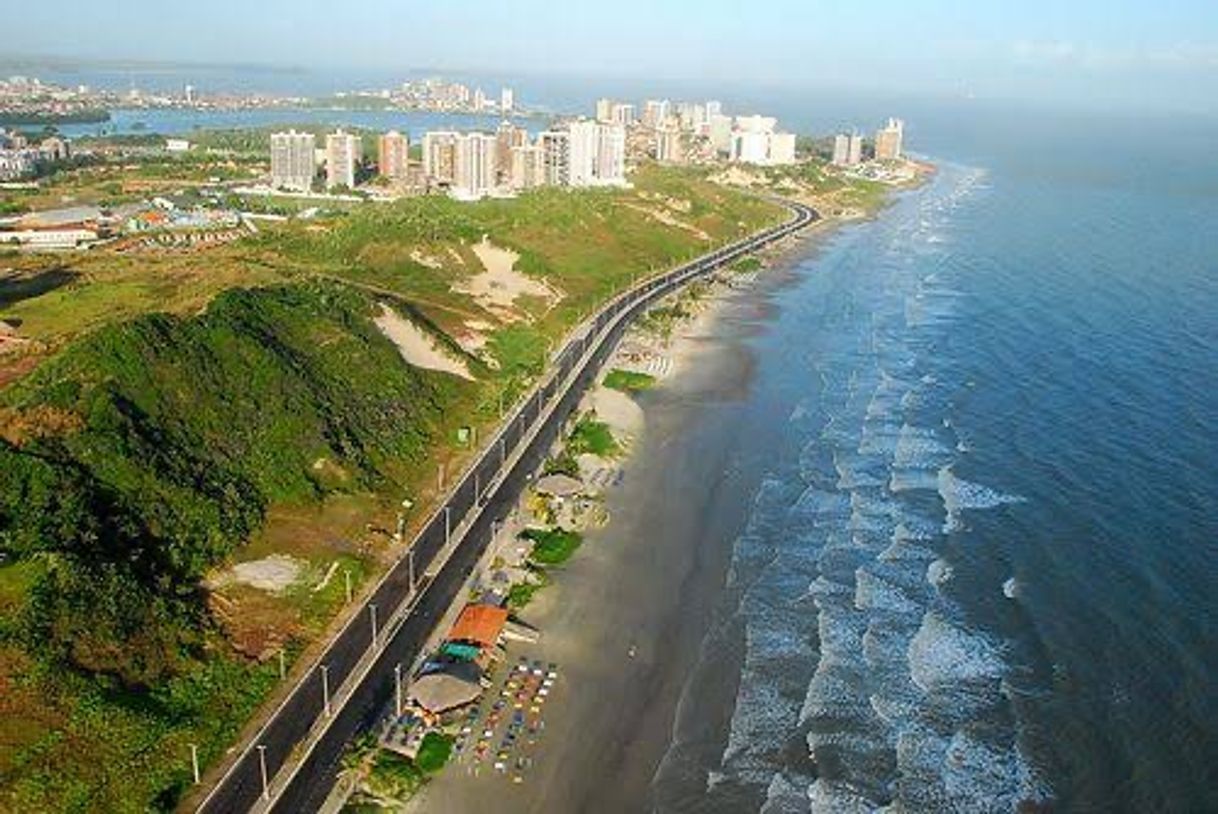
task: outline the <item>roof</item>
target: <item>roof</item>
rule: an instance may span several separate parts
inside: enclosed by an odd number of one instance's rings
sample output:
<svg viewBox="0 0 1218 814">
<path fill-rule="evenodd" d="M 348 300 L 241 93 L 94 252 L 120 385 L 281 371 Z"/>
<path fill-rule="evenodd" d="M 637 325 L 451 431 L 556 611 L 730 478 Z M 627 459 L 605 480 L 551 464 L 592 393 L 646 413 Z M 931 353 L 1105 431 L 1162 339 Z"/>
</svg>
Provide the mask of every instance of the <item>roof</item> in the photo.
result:
<svg viewBox="0 0 1218 814">
<path fill-rule="evenodd" d="M 441 653 L 456 660 L 471 661 L 476 660 L 480 652 L 480 648 L 475 645 L 449 641 L 443 644 L 441 648 Z"/>
<path fill-rule="evenodd" d="M 470 604 L 463 609 L 448 636 L 450 641 L 462 641 L 475 643 L 483 647 L 491 647 L 496 643 L 508 617 L 508 611 L 504 608 L 483 604 Z"/>
<path fill-rule="evenodd" d="M 446 664 L 436 671 L 425 674 L 412 683 L 409 690 L 410 700 L 432 713 L 439 713 L 471 703 L 480 696 L 482 689 L 480 682 L 481 672 L 480 668 L 472 662 L 459 661 Z"/>
<path fill-rule="evenodd" d="M 540 493 L 547 494 L 557 497 L 567 497 L 577 495 L 584 489 L 584 485 L 580 480 L 561 473 L 556 473 L 539 478 L 535 489 Z"/>
</svg>

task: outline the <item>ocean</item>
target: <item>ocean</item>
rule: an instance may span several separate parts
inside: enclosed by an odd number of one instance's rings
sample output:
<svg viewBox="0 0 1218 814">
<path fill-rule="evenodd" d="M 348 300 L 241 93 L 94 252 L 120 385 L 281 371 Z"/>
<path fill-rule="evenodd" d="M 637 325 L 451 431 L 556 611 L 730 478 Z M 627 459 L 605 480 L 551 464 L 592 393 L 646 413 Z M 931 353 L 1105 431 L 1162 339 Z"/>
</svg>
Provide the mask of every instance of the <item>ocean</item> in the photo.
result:
<svg viewBox="0 0 1218 814">
<path fill-rule="evenodd" d="M 740 408 L 760 428 L 767 448 L 738 454 L 767 456 L 703 656 L 686 687 L 671 745 L 652 789 L 663 811 L 1209 811 L 1218 810 L 1218 320 L 1218 169 L 1203 147 L 1218 142 L 1218 125 L 1197 120 L 1144 122 L 1117 118 L 937 117 L 919 127 L 941 171 L 925 188 L 905 193 L 874 221 L 845 228 L 792 268 L 787 282 L 769 294 L 774 313 L 750 343 L 758 368 Z M 699 687 L 726 668 L 737 674 L 730 724 L 709 736 L 696 722 L 723 714 Z"/>
</svg>

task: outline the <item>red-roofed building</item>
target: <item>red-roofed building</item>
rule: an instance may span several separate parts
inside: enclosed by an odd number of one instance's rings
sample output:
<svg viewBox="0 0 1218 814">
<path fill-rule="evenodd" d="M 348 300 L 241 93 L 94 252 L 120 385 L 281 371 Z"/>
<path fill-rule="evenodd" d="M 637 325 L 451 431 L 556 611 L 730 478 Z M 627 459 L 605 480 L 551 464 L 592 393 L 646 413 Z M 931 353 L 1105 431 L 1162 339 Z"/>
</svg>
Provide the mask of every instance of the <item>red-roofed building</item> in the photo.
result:
<svg viewBox="0 0 1218 814">
<path fill-rule="evenodd" d="M 449 641 L 474 643 L 483 648 L 491 648 L 496 644 L 508 619 L 508 609 L 490 605 L 470 604 L 463 609 L 447 638 Z"/>
</svg>

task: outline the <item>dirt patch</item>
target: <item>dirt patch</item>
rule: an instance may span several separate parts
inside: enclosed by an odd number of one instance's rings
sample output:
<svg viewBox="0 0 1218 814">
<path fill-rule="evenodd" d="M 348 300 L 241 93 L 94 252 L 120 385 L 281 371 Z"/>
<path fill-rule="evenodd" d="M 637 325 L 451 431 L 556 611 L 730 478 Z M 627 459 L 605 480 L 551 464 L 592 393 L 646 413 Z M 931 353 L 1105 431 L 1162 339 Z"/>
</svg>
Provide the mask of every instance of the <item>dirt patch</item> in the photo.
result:
<svg viewBox="0 0 1218 814">
<path fill-rule="evenodd" d="M 281 593 L 294 585 L 305 571 L 307 564 L 288 555 L 274 554 L 259 560 L 247 561 L 233 565 L 220 579 L 221 584 L 239 583 L 265 592 L 277 594 Z"/>
<path fill-rule="evenodd" d="M 515 270 L 515 264 L 520 257 L 515 252 L 495 246 L 485 236 L 481 242 L 470 248 L 483 267 L 484 271 L 454 285 L 452 291 L 469 295 L 485 310 L 505 322 L 513 322 L 528 318 L 517 303 L 518 298 L 535 298 L 543 304 L 543 311 L 551 308 L 562 299 L 561 293 L 545 283 L 529 277 Z"/>
<path fill-rule="evenodd" d="M 444 351 L 432 337 L 412 322 L 402 317 L 383 303 L 381 304 L 381 315 L 373 321 L 383 334 L 395 344 L 404 360 L 412 366 L 449 373 L 470 381 L 475 381 L 465 363 L 453 357 Z"/>
<path fill-rule="evenodd" d="M 626 203 L 622 205 L 643 213 L 659 223 L 684 230 L 704 241 L 708 241 L 712 239 L 710 235 L 692 224 L 686 223 L 673 216 L 669 211 L 656 207 L 649 207 L 632 203 Z"/>
</svg>

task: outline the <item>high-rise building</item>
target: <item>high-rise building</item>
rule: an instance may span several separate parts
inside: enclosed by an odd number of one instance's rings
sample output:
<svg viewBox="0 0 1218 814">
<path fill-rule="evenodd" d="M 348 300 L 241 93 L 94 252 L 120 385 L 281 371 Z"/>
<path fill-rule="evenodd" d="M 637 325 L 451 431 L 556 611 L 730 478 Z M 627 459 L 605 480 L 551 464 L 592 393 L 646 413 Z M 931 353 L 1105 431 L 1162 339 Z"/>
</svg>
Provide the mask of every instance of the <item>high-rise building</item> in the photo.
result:
<svg viewBox="0 0 1218 814">
<path fill-rule="evenodd" d="M 496 132 L 496 164 L 499 183 L 505 183 L 510 179 L 512 167 L 512 150 L 516 147 L 526 145 L 528 141 L 528 133 L 525 128 L 517 127 L 505 120 L 499 126 Z"/>
<path fill-rule="evenodd" d="M 455 175 L 452 186 L 452 192 L 455 196 L 472 199 L 481 197 L 497 187 L 496 160 L 497 139 L 494 135 L 478 132 L 462 134 L 457 138 Z"/>
<path fill-rule="evenodd" d="M 595 182 L 600 185 L 625 185 L 625 164 L 626 144 L 625 127 L 620 124 L 597 124 L 596 162 L 595 167 Z"/>
<path fill-rule="evenodd" d="M 308 133 L 299 133 L 293 130 L 288 132 L 273 133 L 270 140 L 271 148 L 271 183 L 274 188 L 298 191 L 307 191 L 311 189 L 316 172 L 315 155 L 315 137 Z"/>
<path fill-rule="evenodd" d="M 656 145 L 655 156 L 656 160 L 662 163 L 679 163 L 683 161 L 684 157 L 682 146 L 681 132 L 677 128 L 665 127 L 656 131 Z"/>
<path fill-rule="evenodd" d="M 542 181 L 546 185 L 567 186 L 570 182 L 570 169 L 571 141 L 569 133 L 564 131 L 545 131 L 538 136 L 538 145 L 541 155 Z"/>
<path fill-rule="evenodd" d="M 512 147 L 510 161 L 509 184 L 513 189 L 526 190 L 543 185 L 545 181 L 542 151 L 539 146 L 525 144 Z"/>
<path fill-rule="evenodd" d="M 725 154 L 731 151 L 733 127 L 732 117 L 718 114 L 710 117 L 709 122 L 708 132 L 712 147 L 719 153 Z"/>
<path fill-rule="evenodd" d="M 424 135 L 422 152 L 423 156 L 424 174 L 431 182 L 441 184 L 453 184 L 456 173 L 456 156 L 458 133 L 451 131 L 432 131 Z"/>
<path fill-rule="evenodd" d="M 502 113 L 509 114 L 513 112 L 515 108 L 514 99 L 514 93 L 513 89 L 504 87 L 501 91 L 500 98 L 500 109 Z"/>
<path fill-rule="evenodd" d="M 477 88 L 474 92 L 473 99 L 473 107 L 475 111 L 481 111 L 486 108 L 487 100 L 485 93 L 481 88 Z"/>
<path fill-rule="evenodd" d="M 832 163 L 837 166 L 853 166 L 861 162 L 862 137 L 856 134 L 843 134 L 835 136 L 833 151 Z"/>
<path fill-rule="evenodd" d="M 758 132 L 754 130 L 737 130 L 732 135 L 730 157 L 732 161 L 761 165 L 781 165 L 795 163 L 795 152 L 796 138 L 793 133 Z"/>
<path fill-rule="evenodd" d="M 612 123 L 627 126 L 634 124 L 636 117 L 636 109 L 633 104 L 621 103 L 616 103 L 612 106 L 610 120 Z"/>
<path fill-rule="evenodd" d="M 901 158 L 903 145 L 903 121 L 891 117 L 885 126 L 877 131 L 875 138 L 875 156 L 877 160 L 895 160 Z"/>
<path fill-rule="evenodd" d="M 737 116 L 735 119 L 735 126 L 736 130 L 747 133 L 769 133 L 773 132 L 777 124 L 776 118 L 757 115 L 750 115 L 748 116 Z"/>
<path fill-rule="evenodd" d="M 713 101 L 707 101 L 705 105 L 706 111 L 706 115 L 708 120 L 714 117 L 722 114 L 722 105 L 720 101 L 711 100 Z"/>
<path fill-rule="evenodd" d="M 326 136 L 326 167 L 327 189 L 338 187 L 354 188 L 356 168 L 361 156 L 361 142 L 358 136 L 346 133 L 340 129 L 335 133 Z"/>
<path fill-rule="evenodd" d="M 595 117 L 597 122 L 613 122 L 613 112 L 616 105 L 611 99 L 605 98 L 601 98 L 596 103 L 596 108 Z"/>
<path fill-rule="evenodd" d="M 643 123 L 647 126 L 655 128 L 660 126 L 665 123 L 670 114 L 671 106 L 669 100 L 649 100 L 645 102 L 643 117 Z"/>
<path fill-rule="evenodd" d="M 569 136 L 569 185 L 577 187 L 594 185 L 598 136 L 598 123 L 584 120 L 570 123 L 567 128 Z"/>
<path fill-rule="evenodd" d="M 407 178 L 409 166 L 409 137 L 396 131 L 391 131 L 379 137 L 378 164 L 379 175 L 394 180 L 403 181 Z"/>
</svg>

